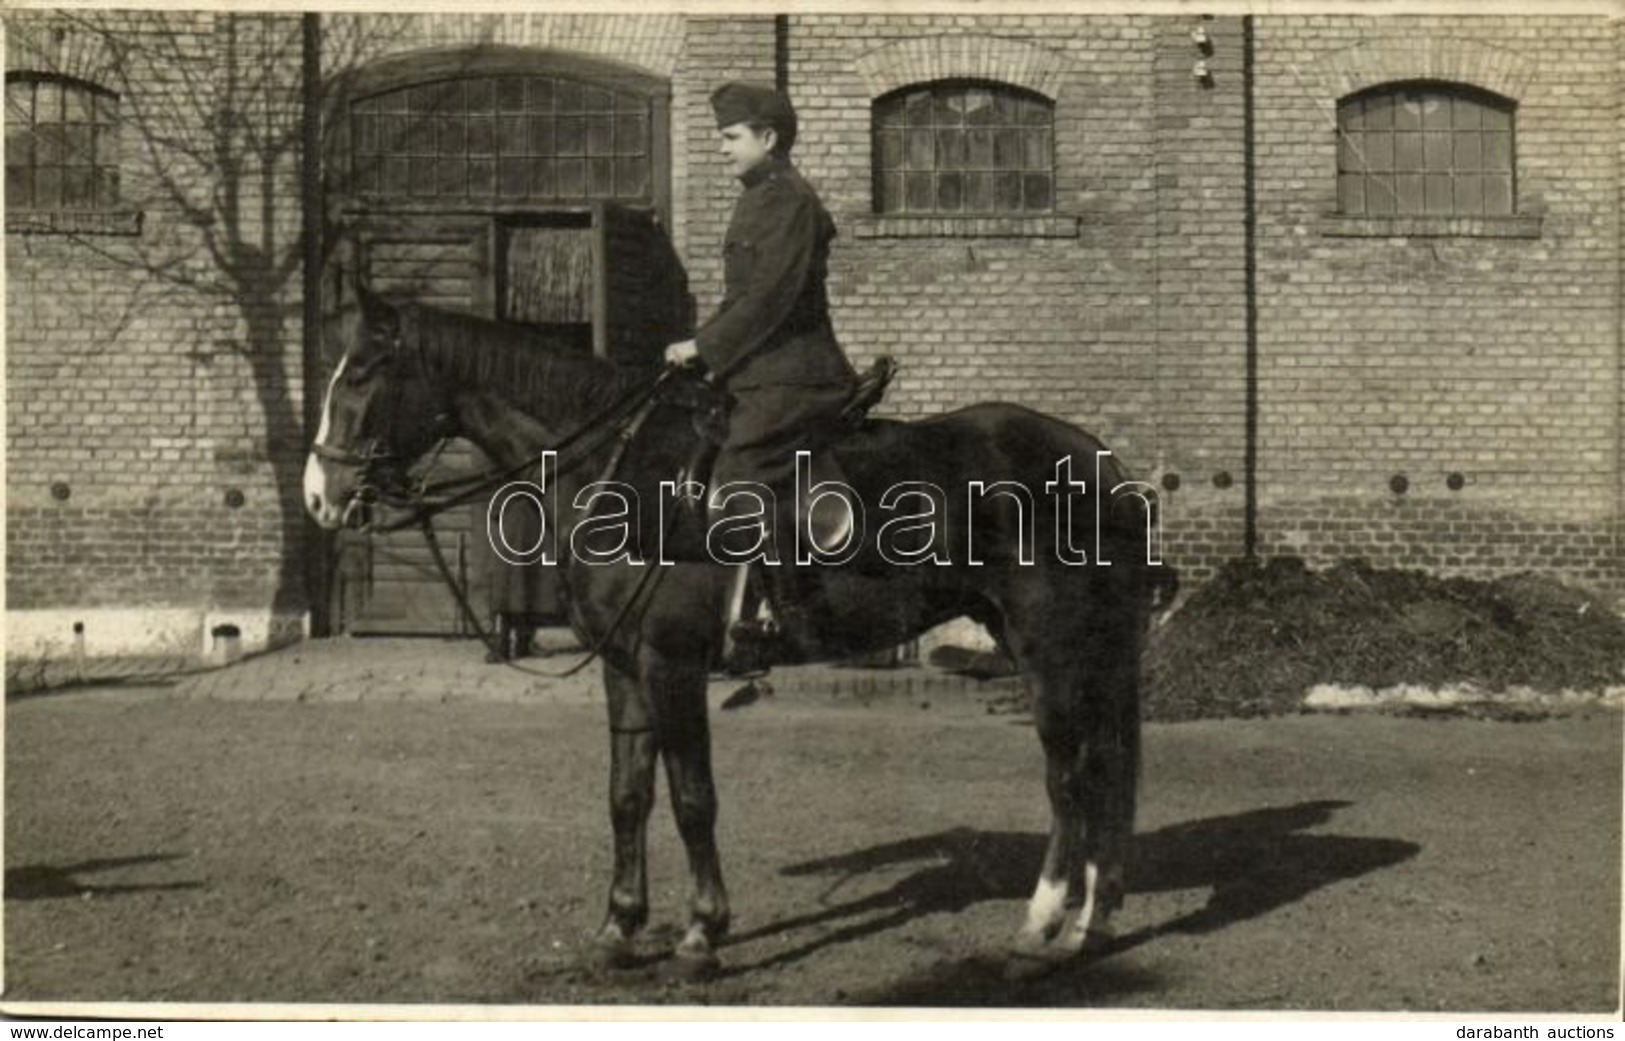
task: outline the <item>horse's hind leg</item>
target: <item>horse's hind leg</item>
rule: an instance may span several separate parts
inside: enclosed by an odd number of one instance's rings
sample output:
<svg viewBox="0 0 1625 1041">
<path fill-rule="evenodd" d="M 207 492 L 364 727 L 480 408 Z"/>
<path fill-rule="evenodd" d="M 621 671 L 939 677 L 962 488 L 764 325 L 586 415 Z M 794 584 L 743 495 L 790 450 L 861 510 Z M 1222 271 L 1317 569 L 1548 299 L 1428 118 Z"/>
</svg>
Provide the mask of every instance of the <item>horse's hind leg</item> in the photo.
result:
<svg viewBox="0 0 1625 1041">
<path fill-rule="evenodd" d="M 1074 953 L 1109 941 L 1108 917 L 1120 907 L 1124 896 L 1124 870 L 1134 827 L 1139 763 L 1138 653 L 1133 634 L 1125 634 L 1126 644 L 1097 656 L 1090 674 L 1090 696 L 1084 734 L 1084 838 L 1081 885 L 1077 910 L 1060 942 L 1064 948 Z"/>
<path fill-rule="evenodd" d="M 1084 830 L 1084 763 L 1082 730 L 1075 706 L 1058 694 L 1068 683 L 1068 677 L 1056 670 L 1028 669 L 1025 676 L 1033 698 L 1036 723 L 1046 760 L 1046 789 L 1051 809 L 1051 829 L 1037 885 L 1028 903 L 1025 918 L 1012 947 L 1012 954 L 1026 961 L 1048 961 L 1068 954 L 1053 942 L 1062 934 L 1069 911 L 1076 901 L 1073 888 L 1080 870 Z"/>
<path fill-rule="evenodd" d="M 1123 866 L 1132 832 L 1138 764 L 1138 635 L 1093 611 L 1100 624 L 1088 625 L 1089 607 L 1051 605 L 1048 620 L 1036 617 L 1025 624 L 1011 618 L 1010 641 L 1031 690 L 1036 723 L 1046 756 L 1046 779 L 1052 814 L 1051 833 L 1040 877 L 1012 951 L 1014 973 L 1063 960 L 1080 953 L 1090 941 L 1104 939 L 1106 919 L 1122 900 Z M 1054 624 L 1060 618 L 1068 618 L 1068 626 Z"/>
<path fill-rule="evenodd" d="M 680 973 L 702 977 L 718 967 L 714 947 L 729 930 L 730 910 L 715 838 L 718 803 L 713 777 L 706 688 L 707 679 L 704 667 L 652 657 L 644 662 L 645 678 L 661 720 L 662 748 L 675 820 L 687 854 L 693 884 L 687 929 L 675 952 Z"/>
<path fill-rule="evenodd" d="M 611 736 L 610 810 L 614 837 L 614 867 L 606 917 L 594 939 L 595 959 L 605 967 L 621 967 L 632 960 L 632 937 L 648 920 L 648 899 L 646 835 L 648 818 L 652 809 L 658 741 L 648 702 L 636 680 L 606 664 L 604 670 Z"/>
</svg>

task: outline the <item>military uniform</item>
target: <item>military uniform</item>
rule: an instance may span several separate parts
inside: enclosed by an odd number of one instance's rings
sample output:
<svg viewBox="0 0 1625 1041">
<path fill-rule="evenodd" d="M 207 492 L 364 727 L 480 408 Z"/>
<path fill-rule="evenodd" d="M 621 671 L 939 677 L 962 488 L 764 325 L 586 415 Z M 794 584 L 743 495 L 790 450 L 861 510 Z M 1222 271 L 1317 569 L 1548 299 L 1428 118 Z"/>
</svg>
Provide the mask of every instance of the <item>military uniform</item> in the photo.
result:
<svg viewBox="0 0 1625 1041">
<path fill-rule="evenodd" d="M 724 241 L 725 296 L 715 315 L 698 330 L 694 339 L 701 359 L 736 401 L 730 411 L 728 435 L 714 470 L 714 485 L 733 480 L 755 480 L 780 488 L 793 476 L 795 450 L 815 448 L 827 435 L 828 424 L 850 395 L 857 378 L 832 332 L 825 281 L 830 244 L 837 231 L 814 191 L 787 160 L 774 155 L 748 171 Z"/>
<path fill-rule="evenodd" d="M 733 82 L 718 89 L 711 98 L 720 132 L 742 123 L 758 133 L 764 125 L 776 131 L 778 148 L 740 175 L 743 187 L 724 240 L 725 297 L 713 317 L 698 330 L 691 346 L 733 400 L 728 419 L 728 433 L 712 472 L 712 490 L 730 482 L 755 481 L 772 487 L 778 502 L 770 522 L 783 566 L 765 568 L 780 629 L 761 627 L 754 619 L 734 618 L 724 655 L 726 667 L 746 673 L 782 654 L 785 632 L 816 633 L 829 611 L 814 571 L 793 566 L 795 452 L 817 450 L 833 433 L 833 422 L 855 388 L 858 379 L 836 340 L 830 321 L 826 284 L 829 249 L 836 233 L 833 222 L 814 191 L 786 159 L 796 135 L 796 117 L 787 99 L 771 87 Z M 743 544 L 732 547 L 747 552 L 754 541 L 738 528 Z M 740 570 L 737 589 L 742 592 L 745 571 Z"/>
</svg>

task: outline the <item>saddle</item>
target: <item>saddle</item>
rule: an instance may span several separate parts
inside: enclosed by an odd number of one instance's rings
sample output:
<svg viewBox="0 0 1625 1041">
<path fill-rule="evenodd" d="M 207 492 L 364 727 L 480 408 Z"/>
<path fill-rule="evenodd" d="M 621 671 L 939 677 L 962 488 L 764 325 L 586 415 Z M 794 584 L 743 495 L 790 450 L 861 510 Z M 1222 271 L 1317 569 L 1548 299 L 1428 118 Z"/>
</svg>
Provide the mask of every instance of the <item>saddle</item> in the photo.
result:
<svg viewBox="0 0 1625 1041">
<path fill-rule="evenodd" d="M 697 461 L 711 449 L 704 466 L 685 466 L 685 473 L 701 479 L 709 476 L 709 460 L 714 460 L 715 452 L 726 440 L 729 399 L 726 392 L 705 381 L 690 380 L 679 383 L 668 395 L 669 399 L 693 411 L 693 427 L 701 440 L 701 446 L 694 456 Z M 834 422 L 840 434 L 861 426 L 870 410 L 881 401 L 897 370 L 897 362 L 890 356 L 881 356 L 861 375 Z"/>
<path fill-rule="evenodd" d="M 887 354 L 875 360 L 868 371 L 861 375 L 851 395 L 841 411 L 839 421 L 843 428 L 854 427 L 865 421 L 868 412 L 882 400 L 887 389 L 897 370 L 896 360 Z"/>
<path fill-rule="evenodd" d="M 693 426 L 700 437 L 695 450 L 679 475 L 681 480 L 690 480 L 708 488 L 714 463 L 727 436 L 727 413 L 729 402 L 724 392 L 706 383 L 694 381 L 686 385 L 684 402 L 694 408 Z M 897 370 L 897 362 L 890 356 L 881 356 L 862 374 L 834 420 L 833 442 L 862 427 L 871 409 L 880 403 Z M 821 546 L 836 545 L 845 539 L 847 510 L 819 510 L 814 503 L 809 516 L 798 517 L 798 524 L 809 525 L 812 537 Z M 844 474 L 832 452 L 825 450 L 814 452 L 811 463 L 811 483 L 845 482 Z M 690 507 L 699 512 L 699 504 L 690 502 Z"/>
<path fill-rule="evenodd" d="M 724 609 L 723 627 L 726 635 L 720 661 L 724 670 L 734 675 L 759 676 L 778 658 L 778 614 L 787 605 L 777 602 L 780 597 L 798 595 L 781 587 L 801 584 L 787 580 L 801 570 L 787 560 L 777 595 L 772 595 L 758 567 L 737 568 Z M 721 447 L 727 436 L 727 408 L 729 403 L 723 393 L 705 384 L 709 398 L 695 401 L 694 426 L 701 438 L 679 477 L 707 488 Z M 828 552 L 844 546 L 850 537 L 851 519 L 862 504 L 846 502 L 845 492 L 837 495 L 820 494 L 798 503 L 797 530 L 806 534 L 817 548 Z M 881 401 L 898 367 L 894 359 L 883 355 L 861 376 L 836 416 L 830 441 L 835 443 L 864 426 L 869 411 Z M 812 453 L 809 487 L 846 488 L 846 477 L 834 453 L 826 449 Z M 684 500 L 693 518 L 702 520 L 705 507 L 696 500 Z M 742 641 L 751 631 L 758 636 L 742 645 Z"/>
</svg>

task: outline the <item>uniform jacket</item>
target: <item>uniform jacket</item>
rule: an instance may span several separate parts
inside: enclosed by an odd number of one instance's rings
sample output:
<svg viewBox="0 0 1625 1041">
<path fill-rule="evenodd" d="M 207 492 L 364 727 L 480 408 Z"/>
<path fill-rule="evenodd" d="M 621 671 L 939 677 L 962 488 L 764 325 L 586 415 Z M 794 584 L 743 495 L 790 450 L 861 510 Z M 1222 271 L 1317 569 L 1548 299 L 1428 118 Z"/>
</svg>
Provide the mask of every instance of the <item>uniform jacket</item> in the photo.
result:
<svg viewBox="0 0 1625 1041">
<path fill-rule="evenodd" d="M 850 384 L 856 376 L 836 341 L 830 321 L 826 287 L 828 248 L 837 231 L 813 189 L 785 159 L 769 157 L 741 177 L 744 189 L 737 202 L 724 242 L 725 296 L 716 313 L 694 336 L 701 359 L 731 390 L 770 385 Z"/>
</svg>

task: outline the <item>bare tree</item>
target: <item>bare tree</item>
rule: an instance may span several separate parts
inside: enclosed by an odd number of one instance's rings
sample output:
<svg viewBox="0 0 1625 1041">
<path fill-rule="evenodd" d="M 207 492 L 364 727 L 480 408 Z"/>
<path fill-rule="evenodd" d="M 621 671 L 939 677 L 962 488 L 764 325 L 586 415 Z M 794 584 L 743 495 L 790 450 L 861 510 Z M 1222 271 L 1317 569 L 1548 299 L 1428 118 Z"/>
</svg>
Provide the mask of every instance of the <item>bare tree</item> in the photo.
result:
<svg viewBox="0 0 1625 1041">
<path fill-rule="evenodd" d="M 316 378 L 302 343 L 317 312 L 306 312 L 305 297 L 334 247 L 316 178 L 339 120 L 322 111 L 336 105 L 337 85 L 403 30 L 399 17 L 347 18 L 324 41 L 317 15 L 145 11 L 65 11 L 11 21 L 16 30 L 39 34 L 66 31 L 97 41 L 107 57 L 104 87 L 118 95 L 124 147 L 119 157 L 121 206 L 146 215 L 140 236 L 67 235 L 77 248 L 130 275 L 126 293 L 110 295 L 119 313 L 99 312 L 91 356 L 115 350 L 137 316 L 167 307 L 198 309 L 212 315 L 220 335 L 177 346 L 203 367 L 244 366 L 258 405 L 260 421 L 244 423 L 244 436 L 228 435 L 216 450 L 216 464 L 245 474 L 269 466 L 275 483 L 282 546 L 272 610 L 289 615 L 304 607 L 326 561 L 307 571 L 312 551 L 322 546 L 305 519 L 300 488 L 310 402 L 298 393 L 297 377 Z M 196 435 L 199 417 L 190 416 L 187 427 Z M 313 143 L 318 149 L 314 164 L 305 161 Z"/>
</svg>

